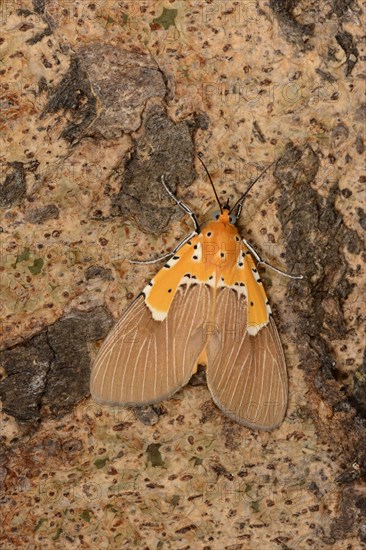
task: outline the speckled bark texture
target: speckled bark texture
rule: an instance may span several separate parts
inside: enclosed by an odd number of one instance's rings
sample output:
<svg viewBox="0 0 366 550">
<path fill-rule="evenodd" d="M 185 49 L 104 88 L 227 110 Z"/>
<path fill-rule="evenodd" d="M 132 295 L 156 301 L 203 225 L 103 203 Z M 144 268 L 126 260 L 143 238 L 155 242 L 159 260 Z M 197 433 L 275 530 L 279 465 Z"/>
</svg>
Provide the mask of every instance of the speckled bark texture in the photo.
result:
<svg viewBox="0 0 366 550">
<path fill-rule="evenodd" d="M 0 545 L 5 550 L 70 548 L 191 550 L 312 549 L 357 550 L 366 546 L 366 373 L 364 343 L 365 289 L 364 231 L 366 227 L 364 154 L 365 84 L 364 4 L 356 1 L 246 0 L 92 2 L 60 0 L 15 0 L 1 4 L 1 90 L 2 170 L 0 186 L 1 305 L 0 397 L 1 401 L 0 497 L 3 516 Z M 202 152 L 221 198 L 237 199 L 252 178 L 271 162 L 277 163 L 254 187 L 244 205 L 239 230 L 274 265 L 305 277 L 302 281 L 290 281 L 269 270 L 260 269 L 283 342 L 289 373 L 290 399 L 285 423 L 272 433 L 253 432 L 225 418 L 212 401 L 201 368 L 189 385 L 165 403 L 134 410 L 103 407 L 89 400 L 89 364 L 112 325 L 160 266 L 130 264 L 129 259 L 155 258 L 174 248 L 192 226 L 163 191 L 160 179 L 163 173 L 174 192 L 193 208 L 202 221 L 215 203 L 207 178 L 195 156 Z"/>
</svg>

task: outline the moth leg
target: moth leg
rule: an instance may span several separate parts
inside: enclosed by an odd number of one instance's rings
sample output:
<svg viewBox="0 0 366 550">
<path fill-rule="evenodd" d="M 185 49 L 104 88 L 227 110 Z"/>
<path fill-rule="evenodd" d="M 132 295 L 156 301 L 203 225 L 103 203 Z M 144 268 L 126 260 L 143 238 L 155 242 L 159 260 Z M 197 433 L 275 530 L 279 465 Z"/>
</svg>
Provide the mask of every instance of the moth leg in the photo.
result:
<svg viewBox="0 0 366 550">
<path fill-rule="evenodd" d="M 129 263 L 134 264 L 151 264 L 159 262 L 167 258 L 171 257 L 172 253 L 173 252 L 171 252 L 164 255 L 154 259 L 142 260 L 129 260 Z"/>
<path fill-rule="evenodd" d="M 180 248 L 193 237 L 198 234 L 194 231 L 188 235 L 170 252 L 166 254 L 155 259 L 143 260 L 129 260 L 129 263 L 136 264 L 151 264 L 156 263 L 172 256 L 177 252 L 179 248 Z"/>
<path fill-rule="evenodd" d="M 164 175 L 162 175 L 161 178 L 162 183 L 165 189 L 169 195 L 184 212 L 190 216 L 194 224 L 195 228 L 195 234 L 199 234 L 200 232 L 200 225 L 199 225 L 197 217 L 193 211 L 186 205 L 181 201 L 175 197 L 175 196 L 166 183 Z"/>
<path fill-rule="evenodd" d="M 281 270 L 270 264 L 266 261 L 262 259 L 262 258 L 250 244 L 246 239 L 242 239 L 244 243 L 253 255 L 257 261 L 258 264 L 261 264 L 266 266 L 270 268 L 280 274 L 289 278 L 294 279 L 303 279 L 303 275 L 295 276 L 287 273 Z"/>
<path fill-rule="evenodd" d="M 174 255 L 176 251 L 180 248 L 193 237 L 200 233 L 200 228 L 197 217 L 193 211 L 186 205 L 182 201 L 178 200 L 168 186 L 165 181 L 164 174 L 161 177 L 162 184 L 169 195 L 174 201 L 184 212 L 190 216 L 194 224 L 195 228 L 192 232 L 183 239 L 171 252 L 164 255 L 160 257 L 155 259 L 143 260 L 129 260 L 130 263 L 135 264 L 151 264 L 159 262 Z"/>
</svg>

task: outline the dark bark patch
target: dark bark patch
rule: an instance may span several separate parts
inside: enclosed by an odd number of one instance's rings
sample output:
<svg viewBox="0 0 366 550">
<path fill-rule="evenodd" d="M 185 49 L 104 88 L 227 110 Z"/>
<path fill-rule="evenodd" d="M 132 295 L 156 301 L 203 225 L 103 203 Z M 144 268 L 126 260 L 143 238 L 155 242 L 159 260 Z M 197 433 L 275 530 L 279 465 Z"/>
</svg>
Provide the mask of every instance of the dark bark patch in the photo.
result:
<svg viewBox="0 0 366 550">
<path fill-rule="evenodd" d="M 156 424 L 159 420 L 159 415 L 153 406 L 149 406 L 137 407 L 133 409 L 135 417 L 141 422 L 145 425 L 151 426 Z"/>
<path fill-rule="evenodd" d="M 32 0 L 33 8 L 36 14 L 43 14 L 45 9 L 46 0 Z"/>
<path fill-rule="evenodd" d="M 148 233 L 159 234 L 167 227 L 172 216 L 180 215 L 180 210 L 168 195 L 161 182 L 161 176 L 165 175 L 165 180 L 174 194 L 178 185 L 187 186 L 191 184 L 195 177 L 193 162 L 195 153 L 193 138 L 193 133 L 197 126 L 186 121 L 175 124 L 167 115 L 163 106 L 159 104 L 152 104 L 148 109 L 144 117 L 143 124 L 138 136 L 136 136 L 130 158 L 116 172 L 117 181 L 121 181 L 121 190 L 113 199 L 112 213 L 127 218 L 133 218 L 140 229 Z"/>
<path fill-rule="evenodd" d="M 342 122 L 341 122 L 334 127 L 331 132 L 331 143 L 333 147 L 337 147 L 344 143 L 347 139 L 349 135 L 349 131 L 347 126 Z"/>
<path fill-rule="evenodd" d="M 257 121 L 254 121 L 253 124 L 253 136 L 261 143 L 265 143 L 266 141 L 266 139 Z"/>
<path fill-rule="evenodd" d="M 298 21 L 294 15 L 294 10 L 298 4 L 298 0 L 270 0 L 269 6 L 273 11 L 278 21 L 280 27 L 287 41 L 297 45 L 304 49 L 311 49 L 312 47 L 308 42 L 309 37 L 313 36 L 315 26 L 313 23 L 309 24 L 304 24 Z"/>
<path fill-rule="evenodd" d="M 346 55 L 346 76 L 349 76 L 352 72 L 352 71 L 358 60 L 359 54 L 358 50 L 356 46 L 352 35 L 348 31 L 341 30 L 335 37 L 338 43 L 344 51 Z"/>
<path fill-rule="evenodd" d="M 335 201 L 339 192 L 338 183 L 333 184 L 326 199 L 322 198 L 310 185 L 316 175 L 319 164 L 317 156 L 309 145 L 295 146 L 290 143 L 275 170 L 275 177 L 282 191 L 278 213 L 283 228 L 287 262 L 290 271 L 295 271 L 304 275 L 304 280 L 290 284 L 288 292 L 299 320 L 297 337 L 299 350 L 302 355 L 302 363 L 313 398 L 309 400 L 309 411 L 323 436 L 343 451 L 345 459 L 359 464 L 359 475 L 366 475 L 366 430 L 362 419 L 363 401 L 359 402 L 359 387 L 356 383 L 354 394 L 342 384 L 343 377 L 332 350 L 332 341 L 347 338 L 347 328 L 343 305 L 353 286 L 346 277 L 351 273 L 343 250 L 345 245 L 352 254 L 362 253 L 362 242 L 355 232 L 347 227 L 335 206 Z M 328 403 L 334 413 L 330 420 L 320 420 L 317 405 L 320 399 Z M 358 416 L 352 405 L 358 403 Z"/>
<path fill-rule="evenodd" d="M 347 13 L 350 10 L 354 7 L 354 0 L 333 0 L 333 11 L 339 18 L 343 18 Z"/>
<path fill-rule="evenodd" d="M 102 267 L 103 266 L 94 265 L 86 269 L 85 274 L 85 279 L 88 280 L 93 279 L 98 277 L 104 280 L 113 280 L 113 277 L 111 269 Z"/>
<path fill-rule="evenodd" d="M 26 212 L 25 217 L 26 221 L 32 224 L 42 224 L 46 221 L 50 219 L 57 219 L 59 216 L 59 210 L 57 206 L 53 204 L 50 204 L 39 207 L 33 208 Z"/>
<path fill-rule="evenodd" d="M 365 152 L 364 140 L 362 136 L 361 135 L 357 135 L 355 141 L 355 145 L 357 153 L 361 155 Z"/>
<path fill-rule="evenodd" d="M 364 209 L 360 207 L 357 209 L 358 219 L 359 223 L 362 228 L 362 229 L 366 230 L 366 213 Z"/>
<path fill-rule="evenodd" d="M 234 481 L 234 477 L 222 464 L 218 463 L 211 463 L 210 465 L 210 469 L 216 474 L 218 479 L 221 475 L 230 481 Z"/>
<path fill-rule="evenodd" d="M 343 491 L 342 499 L 339 505 L 339 515 L 332 521 L 330 529 L 330 535 L 336 540 L 343 540 L 351 536 L 358 536 L 360 540 L 364 542 L 363 537 L 365 533 L 365 506 L 366 502 L 364 496 L 359 491 L 352 488 L 348 488 Z"/>
<path fill-rule="evenodd" d="M 94 138 L 113 139 L 119 137 L 124 133 L 129 133 L 138 129 L 141 123 L 141 115 L 148 99 L 156 97 L 163 98 L 166 93 L 164 77 L 156 63 L 149 56 L 120 49 L 113 46 L 97 44 L 93 44 L 79 50 L 72 60 L 69 70 L 51 96 L 43 114 L 55 113 L 61 110 L 69 112 L 72 119 L 62 132 L 62 137 L 71 142 L 77 141 L 83 137 L 89 136 Z"/>
<path fill-rule="evenodd" d="M 25 343 L 0 353 L 0 364 L 4 368 L 6 375 L 4 379 L 0 381 L 0 396 L 2 400 L 3 408 L 4 412 L 14 417 L 21 422 L 29 422 L 40 419 L 40 404 L 50 366 L 54 358 L 54 354 L 48 343 L 47 337 L 47 333 L 43 332 L 30 339 Z"/>
<path fill-rule="evenodd" d="M 97 116 L 96 103 L 96 99 L 92 93 L 91 86 L 86 73 L 82 68 L 78 58 L 74 57 L 71 61 L 70 69 L 58 85 L 52 94 L 42 114 L 42 117 L 49 113 L 55 113 L 61 110 L 65 113 L 70 112 L 72 120 L 66 126 L 62 132 L 61 137 L 70 142 L 78 141 L 85 130 Z"/>
<path fill-rule="evenodd" d="M 105 308 L 99 307 L 86 312 L 74 312 L 23 343 L 0 353 L 0 364 L 4 370 L 5 376 L 0 382 L 0 394 L 4 412 L 14 417 L 21 423 L 36 423 L 46 416 L 59 417 L 71 410 L 73 406 L 89 394 L 90 360 L 87 346 L 87 342 L 101 339 L 107 334 L 113 323 L 112 317 Z"/>
<path fill-rule="evenodd" d="M 351 403 L 362 417 L 366 420 L 366 349 L 365 347 L 363 362 L 359 370 L 354 373 L 353 380 L 354 385 L 352 394 L 351 399 Z"/>
<path fill-rule="evenodd" d="M 7 165 L 12 169 L 5 177 L 5 181 L 0 186 L 0 207 L 9 207 L 20 203 L 26 194 L 26 183 L 24 166 L 22 162 L 12 162 Z"/>
<path fill-rule="evenodd" d="M 317 68 L 316 67 L 315 72 L 320 76 L 322 80 L 332 83 L 337 82 L 337 78 L 328 71 L 325 71 L 321 69 Z"/>
<path fill-rule="evenodd" d="M 52 18 L 47 14 L 45 14 L 42 18 L 46 25 L 44 29 L 37 33 L 31 38 L 27 40 L 26 41 L 27 44 L 32 45 L 36 44 L 41 41 L 44 37 L 52 36 L 55 25 L 55 24 Z M 40 8 L 41 10 L 41 6 L 39 3 Z M 39 12 L 37 13 L 41 13 L 43 12 Z"/>
</svg>

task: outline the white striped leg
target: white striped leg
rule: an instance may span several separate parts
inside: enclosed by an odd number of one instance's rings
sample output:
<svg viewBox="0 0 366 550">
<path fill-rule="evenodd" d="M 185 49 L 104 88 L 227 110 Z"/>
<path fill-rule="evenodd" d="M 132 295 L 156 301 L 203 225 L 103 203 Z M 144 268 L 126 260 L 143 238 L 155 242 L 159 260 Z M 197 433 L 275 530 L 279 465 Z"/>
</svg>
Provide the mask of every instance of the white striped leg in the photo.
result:
<svg viewBox="0 0 366 550">
<path fill-rule="evenodd" d="M 273 266 L 261 258 L 261 257 L 245 238 L 243 241 L 245 245 L 246 245 L 257 261 L 258 263 L 266 266 L 270 268 L 276 272 L 282 275 L 292 279 L 303 279 L 303 275 L 296 276 L 292 275 L 289 274 Z"/>
<path fill-rule="evenodd" d="M 198 234 L 200 233 L 200 228 L 197 217 L 193 211 L 186 205 L 181 201 L 175 197 L 175 196 L 166 183 L 164 175 L 162 175 L 161 178 L 162 183 L 165 189 L 169 195 L 184 212 L 188 214 L 191 218 L 194 224 L 195 228 L 195 233 Z"/>
<path fill-rule="evenodd" d="M 191 233 L 182 240 L 174 249 L 174 250 L 160 257 L 155 259 L 143 260 L 129 260 L 129 263 L 136 264 L 151 264 L 159 262 L 174 255 L 178 250 L 180 248 L 193 237 L 198 233 L 194 231 Z"/>
<path fill-rule="evenodd" d="M 192 232 L 186 237 L 177 245 L 173 251 L 160 257 L 155 259 L 143 260 L 129 260 L 130 263 L 135 264 L 153 264 L 170 257 L 182 246 L 187 242 L 194 236 L 200 233 L 200 228 L 197 217 L 193 211 L 186 205 L 181 201 L 177 199 L 166 183 L 164 175 L 162 175 L 161 178 L 162 183 L 165 189 L 169 195 L 182 210 L 191 217 L 195 227 L 194 231 Z"/>
</svg>

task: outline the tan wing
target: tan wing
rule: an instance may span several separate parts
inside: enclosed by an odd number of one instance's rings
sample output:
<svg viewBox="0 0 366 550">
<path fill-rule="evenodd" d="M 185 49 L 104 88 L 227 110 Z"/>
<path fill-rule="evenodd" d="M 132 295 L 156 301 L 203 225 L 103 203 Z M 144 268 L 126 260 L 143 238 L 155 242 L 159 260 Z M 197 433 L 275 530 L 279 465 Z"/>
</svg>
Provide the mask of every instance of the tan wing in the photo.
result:
<svg viewBox="0 0 366 550">
<path fill-rule="evenodd" d="M 206 348 L 208 362 L 207 371 L 207 383 L 215 402 L 226 415 L 238 422 L 254 429 L 271 430 L 281 424 L 286 412 L 288 391 L 285 359 L 275 324 L 271 316 L 268 325 L 264 327 L 254 336 L 250 336 L 247 331 L 247 310 L 245 297 L 232 289 L 222 288 L 217 290 L 215 331 L 211 336 Z"/>
<path fill-rule="evenodd" d="M 154 320 L 150 311 L 145 303 L 143 294 L 138 297 L 112 330 L 100 349 L 92 368 L 91 381 L 91 395 L 96 401 L 113 405 L 138 405 L 155 403 L 169 397 L 188 382 L 198 358 L 205 344 L 206 339 L 204 325 L 208 316 L 212 290 L 202 284 L 179 286 L 176 292 L 165 321 Z"/>
</svg>

